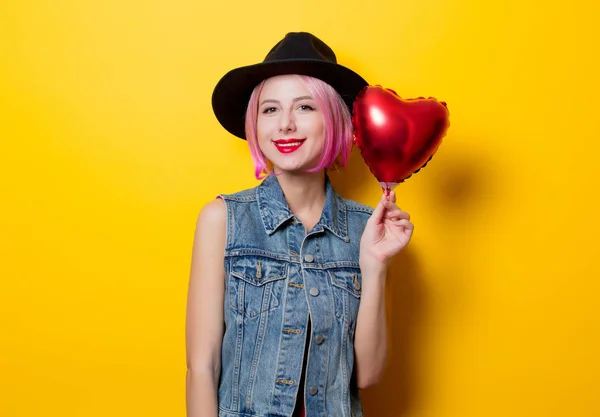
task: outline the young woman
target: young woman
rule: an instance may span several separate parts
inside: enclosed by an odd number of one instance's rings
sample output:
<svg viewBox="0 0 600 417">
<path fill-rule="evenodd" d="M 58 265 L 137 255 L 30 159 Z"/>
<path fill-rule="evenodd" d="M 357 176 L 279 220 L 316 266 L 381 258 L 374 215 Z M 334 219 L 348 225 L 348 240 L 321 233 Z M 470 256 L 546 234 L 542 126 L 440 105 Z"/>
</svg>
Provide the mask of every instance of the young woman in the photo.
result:
<svg viewBox="0 0 600 417">
<path fill-rule="evenodd" d="M 187 306 L 187 408 L 189 417 L 292 416 L 324 417 L 363 416 L 358 391 L 377 382 L 384 366 L 387 345 L 384 294 L 388 261 L 408 243 L 414 230 L 408 214 L 396 207 L 394 193 L 383 197 L 375 209 L 341 198 L 332 187 L 325 169 L 345 165 L 351 151 L 353 134 L 350 111 L 357 93 L 368 84 L 358 74 L 338 64 L 331 48 L 310 33 L 289 33 L 272 49 L 262 63 L 231 70 L 218 83 L 213 93 L 213 107 L 216 117 L 226 130 L 248 142 L 258 179 L 264 178 L 259 187 L 222 196 L 204 206 L 197 220 Z"/>
</svg>

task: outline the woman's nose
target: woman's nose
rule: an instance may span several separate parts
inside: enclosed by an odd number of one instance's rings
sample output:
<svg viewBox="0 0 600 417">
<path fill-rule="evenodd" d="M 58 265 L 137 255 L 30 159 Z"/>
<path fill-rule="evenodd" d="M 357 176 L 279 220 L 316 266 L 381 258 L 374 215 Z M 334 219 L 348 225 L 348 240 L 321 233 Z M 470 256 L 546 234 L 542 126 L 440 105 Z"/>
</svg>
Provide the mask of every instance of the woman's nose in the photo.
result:
<svg viewBox="0 0 600 417">
<path fill-rule="evenodd" d="M 290 132 L 294 130 L 295 130 L 295 123 L 294 119 L 293 114 L 285 112 L 282 112 L 282 115 L 280 121 L 280 129 L 278 129 L 282 132 Z"/>
</svg>

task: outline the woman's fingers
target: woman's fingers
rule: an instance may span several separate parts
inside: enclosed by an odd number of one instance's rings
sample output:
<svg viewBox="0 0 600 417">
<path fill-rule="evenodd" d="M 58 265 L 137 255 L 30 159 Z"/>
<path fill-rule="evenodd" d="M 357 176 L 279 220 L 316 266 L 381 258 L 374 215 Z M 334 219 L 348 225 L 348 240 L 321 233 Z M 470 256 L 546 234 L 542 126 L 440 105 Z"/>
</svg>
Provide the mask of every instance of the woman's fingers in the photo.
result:
<svg viewBox="0 0 600 417">
<path fill-rule="evenodd" d="M 379 224 L 384 218 L 387 209 L 386 206 L 386 198 L 385 194 L 383 194 L 380 201 L 376 207 L 375 208 L 371 216 L 370 220 L 374 221 L 376 223 L 374 224 Z"/>
<path fill-rule="evenodd" d="M 405 220 L 410 221 L 410 214 L 402 210 L 395 204 L 396 198 L 396 194 L 393 190 L 388 197 L 384 193 L 381 199 L 374 211 L 371 218 L 376 222 L 379 223 L 384 220 L 393 220 L 391 221 Z"/>
<path fill-rule="evenodd" d="M 384 217 L 384 218 L 389 219 L 403 219 L 410 220 L 410 214 L 398 208 L 395 209 L 390 211 L 389 210 L 385 212 Z"/>
<path fill-rule="evenodd" d="M 410 220 L 410 214 L 402 210 L 395 204 L 396 196 L 395 192 L 391 192 L 389 197 L 385 200 L 384 204 L 385 208 L 385 212 L 383 217 L 386 219 L 395 219 L 397 218 Z"/>
</svg>

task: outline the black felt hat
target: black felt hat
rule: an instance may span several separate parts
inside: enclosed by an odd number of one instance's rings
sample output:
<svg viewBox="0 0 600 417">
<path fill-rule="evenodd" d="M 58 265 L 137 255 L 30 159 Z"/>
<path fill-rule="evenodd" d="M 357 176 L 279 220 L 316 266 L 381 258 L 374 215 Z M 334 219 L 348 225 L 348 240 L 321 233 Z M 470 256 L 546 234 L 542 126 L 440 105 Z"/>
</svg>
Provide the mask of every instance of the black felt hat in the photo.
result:
<svg viewBox="0 0 600 417">
<path fill-rule="evenodd" d="M 225 129 L 236 136 L 245 139 L 245 115 L 249 99 L 253 90 L 259 83 L 268 78 L 279 75 L 288 74 L 296 74 L 305 75 L 317 78 L 332 86 L 346 103 L 351 113 L 354 100 L 362 88 L 369 85 L 362 77 L 350 69 L 338 64 L 333 50 L 322 41 L 312 34 L 304 32 L 294 32 L 288 34 L 271 49 L 262 63 L 242 67 L 232 70 L 225 74 L 217 84 L 213 92 L 212 101 L 213 110 L 218 120 Z"/>
</svg>

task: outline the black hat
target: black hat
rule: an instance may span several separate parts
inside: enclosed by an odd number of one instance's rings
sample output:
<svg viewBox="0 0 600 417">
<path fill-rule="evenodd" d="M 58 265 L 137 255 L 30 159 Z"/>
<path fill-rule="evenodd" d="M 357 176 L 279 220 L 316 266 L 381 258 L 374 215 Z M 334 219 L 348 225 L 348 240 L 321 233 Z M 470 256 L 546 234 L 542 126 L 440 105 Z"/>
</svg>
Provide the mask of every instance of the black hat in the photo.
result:
<svg viewBox="0 0 600 417">
<path fill-rule="evenodd" d="M 333 50 L 322 41 L 310 33 L 302 32 L 287 33 L 288 34 L 272 48 L 262 63 L 233 69 L 223 76 L 214 89 L 212 97 L 213 110 L 218 120 L 225 129 L 236 136 L 245 139 L 245 115 L 249 99 L 253 90 L 259 83 L 268 78 L 279 75 L 288 74 L 296 74 L 305 75 L 317 78 L 332 86 L 346 103 L 351 113 L 354 100 L 358 94 L 368 83 L 359 75 L 350 69 L 338 64 Z"/>
</svg>

